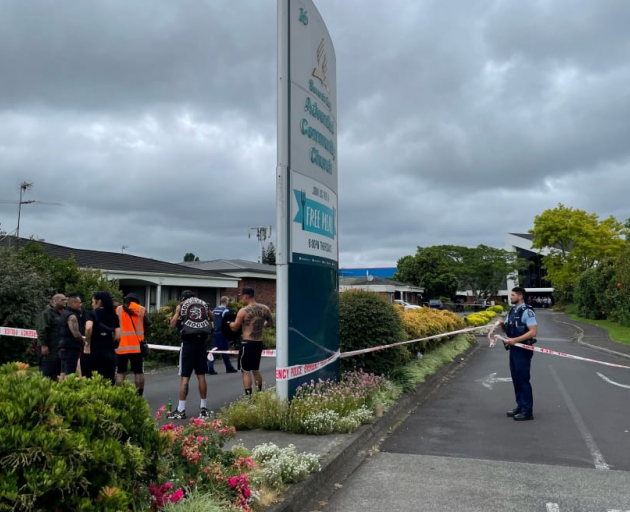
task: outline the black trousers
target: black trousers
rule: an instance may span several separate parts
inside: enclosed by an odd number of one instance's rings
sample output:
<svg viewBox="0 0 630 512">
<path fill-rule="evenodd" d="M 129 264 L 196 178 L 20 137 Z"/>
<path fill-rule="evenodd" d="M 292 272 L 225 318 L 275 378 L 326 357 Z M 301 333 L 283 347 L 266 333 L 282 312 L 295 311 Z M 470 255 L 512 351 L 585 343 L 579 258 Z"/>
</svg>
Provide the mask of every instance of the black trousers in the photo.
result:
<svg viewBox="0 0 630 512">
<path fill-rule="evenodd" d="M 94 373 L 97 373 L 110 380 L 114 385 L 115 383 L 117 362 L 115 350 L 111 349 L 98 349 L 96 350 L 92 349 L 89 355 L 84 353 L 81 356 L 81 367 L 82 375 L 87 378 L 91 378 Z"/>
</svg>

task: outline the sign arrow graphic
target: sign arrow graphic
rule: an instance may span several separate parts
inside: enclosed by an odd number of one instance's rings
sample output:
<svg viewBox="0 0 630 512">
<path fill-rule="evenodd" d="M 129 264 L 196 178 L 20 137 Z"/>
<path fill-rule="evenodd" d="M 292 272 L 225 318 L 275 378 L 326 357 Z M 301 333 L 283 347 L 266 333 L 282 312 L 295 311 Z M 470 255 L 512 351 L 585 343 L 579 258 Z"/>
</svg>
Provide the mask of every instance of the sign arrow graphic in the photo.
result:
<svg viewBox="0 0 630 512">
<path fill-rule="evenodd" d="M 613 385 L 623 388 L 630 389 L 630 385 L 621 384 L 614 381 L 613 381 L 602 374 L 598 372 L 595 373 L 606 382 Z"/>
<path fill-rule="evenodd" d="M 493 389 L 494 383 L 501 382 L 510 382 L 513 380 L 510 378 L 500 378 L 496 377 L 496 372 L 485 377 L 480 379 L 476 379 L 476 382 L 480 382 L 483 386 L 489 389 Z"/>
</svg>

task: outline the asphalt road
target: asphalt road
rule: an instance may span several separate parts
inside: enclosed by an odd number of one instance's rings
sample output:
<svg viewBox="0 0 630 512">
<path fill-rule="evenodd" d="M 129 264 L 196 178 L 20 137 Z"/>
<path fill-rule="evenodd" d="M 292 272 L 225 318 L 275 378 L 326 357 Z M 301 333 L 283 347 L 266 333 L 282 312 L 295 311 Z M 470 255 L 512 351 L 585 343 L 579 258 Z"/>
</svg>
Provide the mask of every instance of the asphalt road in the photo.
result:
<svg viewBox="0 0 630 512">
<path fill-rule="evenodd" d="M 226 374 L 222 361 L 215 361 L 215 369 L 220 373 L 216 375 L 207 375 L 206 380 L 208 385 L 207 402 L 208 409 L 217 412 L 223 407 L 244 394 L 241 373 Z M 154 413 L 171 398 L 173 403 L 173 409 L 177 408 L 180 380 L 176 367 L 168 367 L 149 373 L 145 377 L 145 397 Z M 186 409 L 188 418 L 198 415 L 200 402 L 197 378 L 193 372 L 190 383 Z M 261 362 L 261 369 L 263 376 L 264 387 L 275 386 L 275 358 L 263 358 Z M 133 374 L 128 374 L 127 378 L 133 383 Z"/>
<path fill-rule="evenodd" d="M 399 511 L 532 511 L 555 512 L 584 511 L 630 511 L 630 369 L 618 369 L 536 353 L 532 362 L 532 382 L 534 390 L 534 421 L 516 422 L 506 416 L 506 411 L 515 406 L 508 364 L 508 354 L 500 344 L 491 348 L 480 338 L 480 348 L 469 358 L 468 363 L 383 441 L 378 453 L 369 458 L 332 497 L 323 510 L 344 512 L 392 510 Z M 539 346 L 594 359 L 629 365 L 629 361 L 583 347 L 574 341 L 575 329 L 555 321 L 562 317 L 550 311 L 538 311 Z"/>
</svg>

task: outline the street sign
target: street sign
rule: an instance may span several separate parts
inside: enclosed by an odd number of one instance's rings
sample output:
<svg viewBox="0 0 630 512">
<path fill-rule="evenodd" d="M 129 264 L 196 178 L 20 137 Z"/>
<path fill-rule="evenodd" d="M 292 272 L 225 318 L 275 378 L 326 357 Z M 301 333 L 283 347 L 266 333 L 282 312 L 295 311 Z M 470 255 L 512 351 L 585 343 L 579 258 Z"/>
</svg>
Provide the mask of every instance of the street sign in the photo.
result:
<svg viewBox="0 0 630 512">
<path fill-rule="evenodd" d="M 339 351 L 338 214 L 338 173 L 336 59 L 333 44 L 324 21 L 311 0 L 278 0 L 278 155 L 277 178 L 277 298 L 276 317 L 277 369 L 308 365 L 321 368 L 315 372 L 277 381 L 277 391 L 282 398 L 291 398 L 298 386 L 312 379 L 338 379 L 339 359 L 332 356 Z"/>
</svg>

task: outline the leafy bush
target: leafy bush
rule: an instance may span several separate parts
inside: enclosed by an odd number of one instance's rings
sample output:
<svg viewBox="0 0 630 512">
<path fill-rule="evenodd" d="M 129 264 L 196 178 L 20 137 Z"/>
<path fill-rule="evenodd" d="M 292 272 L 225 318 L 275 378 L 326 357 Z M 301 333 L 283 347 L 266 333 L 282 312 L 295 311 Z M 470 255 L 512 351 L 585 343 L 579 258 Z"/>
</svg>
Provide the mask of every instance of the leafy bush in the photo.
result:
<svg viewBox="0 0 630 512">
<path fill-rule="evenodd" d="M 156 478 L 158 457 L 165 443 L 155 427 L 147 402 L 136 394 L 134 387 L 130 383 L 118 388 L 99 376 L 89 380 L 71 376 L 62 383 L 57 383 L 34 372 L 26 372 L 26 364 L 12 363 L 0 367 L 0 502 L 0 510 L 57 510 L 61 511 L 122 510 L 130 506 L 135 498 L 134 490 L 140 481 Z"/>
<path fill-rule="evenodd" d="M 439 310 L 431 308 L 411 309 L 406 311 L 402 308 L 398 308 L 398 312 L 403 320 L 403 324 L 406 334 L 408 340 L 419 339 L 465 328 L 465 322 L 456 314 L 447 310 Z M 413 356 L 418 351 L 424 352 L 432 347 L 436 346 L 444 342 L 447 338 L 440 338 L 433 340 L 429 340 L 407 345 L 406 346 Z"/>
<path fill-rule="evenodd" d="M 46 277 L 20 258 L 17 251 L 13 249 L 0 248 L 0 326 L 34 329 L 37 315 L 43 310 L 47 302 L 46 288 L 47 284 Z M 32 339 L 24 338 L 0 336 L 0 364 L 8 362 L 27 359 L 27 351 L 35 344 Z M 31 355 L 32 361 L 34 361 L 33 353 Z"/>
<path fill-rule="evenodd" d="M 406 338 L 401 319 L 395 308 L 377 293 L 360 290 L 352 290 L 340 294 L 339 318 L 340 322 L 340 344 L 342 352 L 389 344 L 404 341 Z M 410 358 L 409 351 L 403 346 L 397 346 L 375 352 L 341 359 L 341 371 L 362 369 L 366 372 L 381 375 L 386 375 L 396 367 L 406 363 Z"/>
<path fill-rule="evenodd" d="M 479 312 L 468 315 L 464 319 L 467 325 L 473 327 L 478 327 L 483 326 L 487 324 L 497 315 L 495 311 L 485 310 Z"/>
<path fill-rule="evenodd" d="M 249 430 L 259 428 L 270 430 L 281 430 L 285 428 L 288 411 L 288 405 L 286 400 L 282 401 L 277 396 L 274 389 L 270 389 L 263 392 L 257 392 L 250 396 L 244 396 L 232 403 L 227 407 L 222 408 L 219 417 L 228 424 L 233 426 L 238 430 Z"/>
<path fill-rule="evenodd" d="M 607 301 L 606 293 L 606 289 L 613 279 L 614 269 L 611 261 L 606 261 L 598 266 L 587 270 L 581 274 L 575 287 L 573 296 L 579 312 L 580 316 L 591 319 L 605 319 L 615 306 L 611 301 Z"/>
<path fill-rule="evenodd" d="M 494 305 L 487 309 L 490 311 L 492 311 L 498 314 L 502 314 L 504 310 L 502 306 L 500 305 Z"/>
<path fill-rule="evenodd" d="M 177 330 L 170 328 L 170 320 L 179 301 L 173 300 L 158 310 L 148 313 L 152 322 L 151 333 L 148 339 L 149 343 L 153 344 L 179 347 L 181 344 L 181 338 L 180 334 Z M 152 350 L 149 356 L 149 360 L 157 361 L 174 364 L 177 364 L 179 357 L 179 352 L 164 350 Z"/>
</svg>

